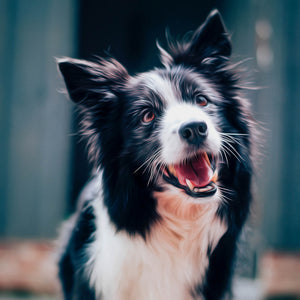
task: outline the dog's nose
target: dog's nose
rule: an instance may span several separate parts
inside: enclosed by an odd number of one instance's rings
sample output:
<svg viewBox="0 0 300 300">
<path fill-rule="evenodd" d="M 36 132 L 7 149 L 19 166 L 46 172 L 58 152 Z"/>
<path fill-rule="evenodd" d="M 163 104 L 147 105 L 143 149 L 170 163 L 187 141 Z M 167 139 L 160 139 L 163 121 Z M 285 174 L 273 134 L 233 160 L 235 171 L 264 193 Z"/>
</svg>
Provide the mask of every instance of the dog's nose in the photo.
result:
<svg viewBox="0 0 300 300">
<path fill-rule="evenodd" d="M 189 123 L 186 123 L 181 126 L 179 130 L 179 134 L 183 140 L 184 140 L 190 144 L 197 145 L 198 145 L 207 137 L 208 131 L 207 124 L 204 122 L 193 122 Z"/>
</svg>

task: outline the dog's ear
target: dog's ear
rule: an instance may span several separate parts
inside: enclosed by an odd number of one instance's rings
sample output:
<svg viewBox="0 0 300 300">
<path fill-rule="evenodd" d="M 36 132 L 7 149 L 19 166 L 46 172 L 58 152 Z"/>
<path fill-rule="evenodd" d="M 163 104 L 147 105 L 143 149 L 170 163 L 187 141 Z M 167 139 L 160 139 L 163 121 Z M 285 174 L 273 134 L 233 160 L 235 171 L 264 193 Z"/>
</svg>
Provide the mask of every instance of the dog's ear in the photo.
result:
<svg viewBox="0 0 300 300">
<path fill-rule="evenodd" d="M 79 107 L 80 117 L 81 115 L 80 130 L 81 134 L 87 142 L 89 159 L 98 167 L 102 160 L 108 161 L 117 157 L 120 146 L 119 128 L 118 123 L 120 115 L 120 99 L 121 91 L 129 78 L 129 76 L 125 68 L 114 59 L 101 59 L 96 63 L 75 59 L 66 58 L 58 60 L 58 65 L 64 79 L 69 96 Z M 114 136 L 119 143 L 118 147 L 110 140 Z M 106 149 L 107 153 L 99 150 Z"/>
<path fill-rule="evenodd" d="M 194 33 L 189 40 L 181 43 L 168 40 L 169 52 L 159 47 L 162 62 L 165 66 L 169 66 L 173 64 L 185 64 L 199 67 L 206 58 L 216 57 L 221 58 L 221 57 L 225 58 L 231 56 L 231 44 L 230 39 L 218 10 L 213 10 L 208 16 L 206 20 Z"/>
<path fill-rule="evenodd" d="M 199 55 L 203 58 L 214 56 L 222 56 L 229 57 L 231 54 L 231 43 L 227 31 L 225 27 L 221 16 L 218 10 L 213 10 L 208 16 L 206 20 L 203 25 L 198 28 L 193 35 L 190 42 L 188 46 L 188 50 L 191 55 L 195 56 Z"/>
<path fill-rule="evenodd" d="M 94 102 L 106 97 L 109 94 L 116 94 L 120 88 L 127 80 L 129 76 L 125 68 L 120 63 L 113 59 L 106 59 L 108 60 L 101 59 L 96 63 L 83 60 L 67 58 L 57 59 L 60 72 L 63 76 L 70 98 L 77 104 L 84 106 L 94 106 Z"/>
</svg>

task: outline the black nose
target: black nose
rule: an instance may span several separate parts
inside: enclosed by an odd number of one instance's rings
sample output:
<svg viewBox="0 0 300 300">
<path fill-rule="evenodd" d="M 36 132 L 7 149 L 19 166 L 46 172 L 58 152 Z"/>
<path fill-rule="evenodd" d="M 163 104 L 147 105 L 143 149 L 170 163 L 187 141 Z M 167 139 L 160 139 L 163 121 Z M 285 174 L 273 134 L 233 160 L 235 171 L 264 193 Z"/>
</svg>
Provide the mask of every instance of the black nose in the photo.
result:
<svg viewBox="0 0 300 300">
<path fill-rule="evenodd" d="M 179 130 L 179 135 L 180 133 L 181 138 L 190 144 L 198 145 L 207 137 L 208 129 L 207 131 L 207 126 L 205 122 L 193 122 L 189 123 L 186 123 L 181 126 Z"/>
</svg>

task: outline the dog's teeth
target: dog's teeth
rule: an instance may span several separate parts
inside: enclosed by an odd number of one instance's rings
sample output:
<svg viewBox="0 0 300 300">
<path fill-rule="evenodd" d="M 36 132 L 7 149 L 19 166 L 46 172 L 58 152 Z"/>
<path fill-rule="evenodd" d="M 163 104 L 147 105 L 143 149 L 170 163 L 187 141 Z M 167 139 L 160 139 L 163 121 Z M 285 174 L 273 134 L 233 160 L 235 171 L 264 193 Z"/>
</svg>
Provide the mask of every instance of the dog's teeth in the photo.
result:
<svg viewBox="0 0 300 300">
<path fill-rule="evenodd" d="M 184 180 L 186 181 L 186 183 L 190 190 L 193 190 L 194 186 L 189 179 Z"/>
<path fill-rule="evenodd" d="M 164 168 L 163 171 L 163 172 L 167 177 L 168 175 L 167 170 Z"/>
<path fill-rule="evenodd" d="M 169 165 L 171 166 L 168 166 L 168 169 L 171 174 L 177 177 L 176 175 L 177 175 L 176 171 L 173 165 Z"/>
<path fill-rule="evenodd" d="M 204 187 L 206 188 L 202 188 L 201 191 L 202 192 L 206 192 L 210 190 L 212 188 L 208 187 Z"/>
<path fill-rule="evenodd" d="M 217 172 L 215 172 L 211 180 L 212 182 L 216 182 L 218 178 L 218 176 Z"/>
<path fill-rule="evenodd" d="M 209 185 L 205 187 L 194 187 L 193 192 L 197 193 L 201 192 L 205 192 L 209 191 L 213 189 L 213 186 Z"/>
<path fill-rule="evenodd" d="M 209 165 L 210 167 L 211 165 L 211 163 L 208 156 L 206 152 L 204 152 L 204 157 L 207 162 Z"/>
<path fill-rule="evenodd" d="M 203 190 L 204 192 L 209 191 L 213 188 L 213 187 L 209 185 L 210 186 L 205 187 Z"/>
</svg>

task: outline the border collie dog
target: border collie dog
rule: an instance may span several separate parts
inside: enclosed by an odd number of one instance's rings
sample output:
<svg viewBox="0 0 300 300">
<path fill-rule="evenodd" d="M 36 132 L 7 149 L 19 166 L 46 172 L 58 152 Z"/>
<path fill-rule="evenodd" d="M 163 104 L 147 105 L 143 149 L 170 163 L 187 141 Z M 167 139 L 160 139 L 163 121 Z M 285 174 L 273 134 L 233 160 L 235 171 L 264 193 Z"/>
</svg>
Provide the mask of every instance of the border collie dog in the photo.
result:
<svg viewBox="0 0 300 300">
<path fill-rule="evenodd" d="M 87 143 L 89 156 L 95 167 L 95 173 L 79 197 L 77 212 L 64 225 L 62 238 L 63 248 L 59 263 L 59 273 L 65 299 L 140 300 L 157 300 L 222 299 L 230 296 L 230 279 L 239 234 L 248 214 L 251 197 L 251 181 L 252 165 L 251 161 L 252 117 L 240 83 L 240 78 L 236 66 L 230 62 L 231 44 L 219 12 L 214 9 L 204 23 L 188 38 L 180 42 L 168 41 L 168 50 L 158 45 L 163 66 L 131 77 L 121 64 L 112 58 L 100 59 L 96 62 L 66 58 L 60 59 L 58 63 L 70 97 L 79 107 L 82 118 L 81 132 Z"/>
</svg>

